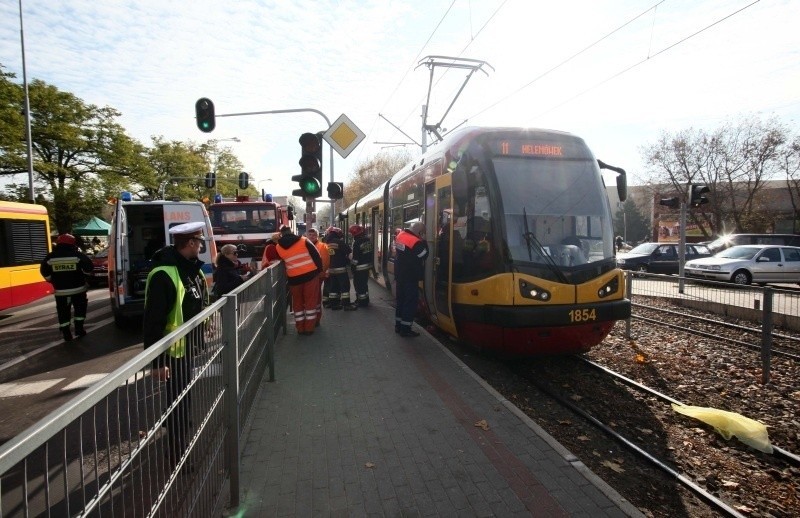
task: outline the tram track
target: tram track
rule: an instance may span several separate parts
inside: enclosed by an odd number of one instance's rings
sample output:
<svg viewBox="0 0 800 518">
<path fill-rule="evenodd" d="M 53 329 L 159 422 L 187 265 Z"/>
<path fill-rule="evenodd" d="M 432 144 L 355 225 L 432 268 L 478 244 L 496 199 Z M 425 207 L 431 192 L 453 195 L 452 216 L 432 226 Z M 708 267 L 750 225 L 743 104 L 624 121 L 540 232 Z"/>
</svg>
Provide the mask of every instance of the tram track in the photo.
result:
<svg viewBox="0 0 800 518">
<path fill-rule="evenodd" d="M 718 337 L 727 329 L 721 326 L 717 333 L 705 328 L 705 335 L 688 334 L 686 322 L 678 322 L 676 327 L 658 326 L 645 320 L 633 320 L 633 340 L 623 337 L 624 323 L 619 323 L 605 342 L 584 355 L 594 365 L 566 357 L 549 358 L 513 363 L 450 343 L 448 347 L 482 377 L 565 446 L 648 516 L 796 516 L 794 509 L 800 508 L 800 467 L 795 453 L 800 447 L 797 419 L 800 395 L 797 384 L 800 367 L 793 359 L 779 356 L 773 358 L 773 382 L 762 387 L 757 381 L 758 363 L 751 350 Z M 733 439 L 726 441 L 708 426 L 675 413 L 669 403 L 712 407 L 737 412 L 768 424 L 771 442 L 781 445 L 772 456 L 752 450 Z M 548 395 L 544 388 L 588 414 L 620 437 L 613 437 L 594 424 Z M 628 441 L 652 457 L 652 461 L 636 452 L 620 446 Z M 668 470 L 656 466 L 663 463 Z"/>
</svg>

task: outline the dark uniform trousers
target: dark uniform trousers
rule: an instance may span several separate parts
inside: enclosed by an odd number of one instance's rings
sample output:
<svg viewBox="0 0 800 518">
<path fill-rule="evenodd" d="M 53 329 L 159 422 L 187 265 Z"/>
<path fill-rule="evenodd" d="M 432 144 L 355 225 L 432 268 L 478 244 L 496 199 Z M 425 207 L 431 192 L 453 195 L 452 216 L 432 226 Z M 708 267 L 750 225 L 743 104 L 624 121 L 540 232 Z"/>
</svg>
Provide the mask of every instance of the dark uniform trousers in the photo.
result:
<svg viewBox="0 0 800 518">
<path fill-rule="evenodd" d="M 417 309 L 419 292 L 418 281 L 414 280 L 406 281 L 398 279 L 396 283 L 396 302 L 395 331 L 400 332 L 411 329 Z"/>
<path fill-rule="evenodd" d="M 78 334 L 83 334 L 83 328 L 87 313 L 88 301 L 87 292 L 70 295 L 56 295 L 55 298 L 58 321 L 59 321 L 59 328 L 63 331 L 69 331 L 72 317 L 72 309 L 74 306 L 74 311 L 75 329 Z"/>
</svg>

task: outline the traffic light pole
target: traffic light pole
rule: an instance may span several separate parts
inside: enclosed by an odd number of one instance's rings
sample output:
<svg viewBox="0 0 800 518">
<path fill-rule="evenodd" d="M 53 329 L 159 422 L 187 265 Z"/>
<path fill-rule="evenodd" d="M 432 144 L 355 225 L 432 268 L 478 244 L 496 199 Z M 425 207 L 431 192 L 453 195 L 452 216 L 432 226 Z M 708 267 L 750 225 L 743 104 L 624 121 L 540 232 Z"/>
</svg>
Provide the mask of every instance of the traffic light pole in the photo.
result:
<svg viewBox="0 0 800 518">
<path fill-rule="evenodd" d="M 281 114 L 288 113 L 311 112 L 320 115 L 325 121 L 327 125 L 326 130 L 332 125 L 329 119 L 322 111 L 311 108 L 301 108 L 297 109 L 271 110 L 266 111 L 248 112 L 233 113 L 216 115 L 216 117 L 230 117 L 256 115 Z M 330 152 L 330 161 L 329 165 L 330 177 L 330 181 L 334 182 L 334 159 L 333 150 L 331 147 Z M 307 201 L 306 208 L 307 214 L 313 213 L 315 208 L 313 199 L 312 201 Z M 331 217 L 334 218 L 335 212 L 335 200 L 331 200 Z"/>
</svg>

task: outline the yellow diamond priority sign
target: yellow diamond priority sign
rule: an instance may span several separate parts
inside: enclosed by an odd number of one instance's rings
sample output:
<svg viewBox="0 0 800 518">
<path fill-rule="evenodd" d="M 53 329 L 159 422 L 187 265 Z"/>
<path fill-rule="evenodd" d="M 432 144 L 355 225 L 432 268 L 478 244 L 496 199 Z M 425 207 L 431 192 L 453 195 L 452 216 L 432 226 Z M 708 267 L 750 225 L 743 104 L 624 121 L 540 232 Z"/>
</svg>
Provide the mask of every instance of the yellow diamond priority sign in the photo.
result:
<svg viewBox="0 0 800 518">
<path fill-rule="evenodd" d="M 346 158 L 360 143 L 365 138 L 365 134 L 343 113 L 330 127 L 322 136 L 328 144 L 339 153 L 342 158 Z"/>
</svg>

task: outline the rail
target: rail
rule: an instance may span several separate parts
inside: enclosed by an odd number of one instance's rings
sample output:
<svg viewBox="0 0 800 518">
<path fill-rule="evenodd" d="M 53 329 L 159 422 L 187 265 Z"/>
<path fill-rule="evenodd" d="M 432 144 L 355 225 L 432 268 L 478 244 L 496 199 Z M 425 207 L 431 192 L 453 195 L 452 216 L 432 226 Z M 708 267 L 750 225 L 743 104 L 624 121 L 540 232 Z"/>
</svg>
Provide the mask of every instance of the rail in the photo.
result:
<svg viewBox="0 0 800 518">
<path fill-rule="evenodd" d="M 740 285 L 704 280 L 682 279 L 676 276 L 627 272 L 628 297 L 633 301 L 632 317 L 637 318 L 636 308 L 645 308 L 670 313 L 669 309 L 636 302 L 643 299 L 669 303 L 673 307 L 687 308 L 738 320 L 736 327 L 760 335 L 762 383 L 769 382 L 770 375 L 773 337 L 800 344 L 796 337 L 782 335 L 775 332 L 776 328 L 800 332 L 800 291 L 772 285 L 762 286 Z M 630 337 L 630 318 L 626 324 L 626 336 Z"/>
<path fill-rule="evenodd" d="M 274 343 L 281 329 L 286 333 L 287 290 L 283 263 L 276 263 L 221 299 L 66 404 L 0 447 L 0 516 L 209 516 L 218 513 L 226 499 L 233 508 L 239 505 L 239 476 L 240 440 L 264 375 L 274 381 Z M 152 362 L 178 340 L 186 341 L 186 355 L 167 383 L 150 374 Z"/>
</svg>

